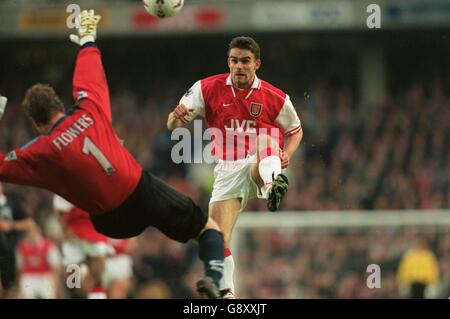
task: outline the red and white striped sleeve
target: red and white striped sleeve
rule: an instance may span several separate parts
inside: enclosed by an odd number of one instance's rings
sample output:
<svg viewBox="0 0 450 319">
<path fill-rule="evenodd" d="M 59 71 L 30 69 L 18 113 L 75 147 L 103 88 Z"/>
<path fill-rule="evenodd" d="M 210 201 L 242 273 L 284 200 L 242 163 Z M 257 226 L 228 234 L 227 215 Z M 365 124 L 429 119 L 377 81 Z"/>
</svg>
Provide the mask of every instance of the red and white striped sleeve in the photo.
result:
<svg viewBox="0 0 450 319">
<path fill-rule="evenodd" d="M 205 116 L 205 104 L 203 96 L 201 84 L 201 80 L 199 80 L 188 90 L 180 100 L 179 104 L 185 105 L 189 110 L 194 110 L 183 118 L 182 121 L 185 124 L 193 120 L 197 116 L 199 115 L 203 117 Z"/>
<path fill-rule="evenodd" d="M 284 103 L 275 121 L 282 130 L 285 136 L 290 136 L 299 132 L 302 130 L 301 122 L 295 109 L 288 95 L 286 95 Z"/>
</svg>

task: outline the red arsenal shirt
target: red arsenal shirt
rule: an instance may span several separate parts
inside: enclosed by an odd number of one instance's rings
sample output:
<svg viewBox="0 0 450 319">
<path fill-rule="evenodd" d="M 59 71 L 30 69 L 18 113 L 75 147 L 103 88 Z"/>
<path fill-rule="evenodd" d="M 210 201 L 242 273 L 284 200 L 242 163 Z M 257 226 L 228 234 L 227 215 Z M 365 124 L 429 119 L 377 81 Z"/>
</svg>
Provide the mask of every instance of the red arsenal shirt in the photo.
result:
<svg viewBox="0 0 450 319">
<path fill-rule="evenodd" d="M 192 120 L 198 115 L 203 116 L 211 131 L 213 143 L 213 152 L 219 159 L 232 160 L 243 158 L 256 151 L 256 135 L 261 134 L 271 135 L 279 141 L 280 148 L 282 148 L 285 136 L 289 136 L 301 131 L 301 122 L 288 95 L 270 84 L 256 77 L 249 89 L 241 90 L 233 87 L 229 74 L 220 74 L 197 81 L 180 100 L 180 104 L 184 104 L 187 108 L 194 111 L 185 118 L 185 123 Z"/>
<path fill-rule="evenodd" d="M 90 213 L 99 214 L 106 212 L 118 207 L 133 192 L 137 185 L 141 174 L 141 167 L 120 142 L 116 136 L 111 123 L 111 114 L 108 87 L 102 64 L 100 51 L 96 48 L 90 47 L 79 50 L 73 80 L 73 95 L 77 102 L 75 106 L 67 111 L 67 115 L 58 121 L 46 136 L 40 136 L 21 148 L 12 151 L 6 154 L 0 154 L 0 180 L 5 182 L 39 187 L 47 189 L 59 195 L 75 205 Z"/>
</svg>

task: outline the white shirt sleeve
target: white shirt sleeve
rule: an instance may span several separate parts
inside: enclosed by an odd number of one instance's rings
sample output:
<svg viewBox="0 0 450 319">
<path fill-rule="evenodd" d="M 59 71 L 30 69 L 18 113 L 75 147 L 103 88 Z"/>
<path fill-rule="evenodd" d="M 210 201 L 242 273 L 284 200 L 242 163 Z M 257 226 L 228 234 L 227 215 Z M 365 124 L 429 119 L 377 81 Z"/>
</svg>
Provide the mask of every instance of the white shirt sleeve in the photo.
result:
<svg viewBox="0 0 450 319">
<path fill-rule="evenodd" d="M 61 255 L 58 249 L 55 245 L 52 244 L 47 257 L 47 260 L 49 264 L 52 268 L 56 268 L 61 265 Z"/>
<path fill-rule="evenodd" d="M 275 121 L 279 126 L 282 130 L 284 135 L 287 136 L 293 135 L 301 130 L 301 122 L 295 109 L 288 95 L 287 94 L 285 100 L 280 112 Z"/>
<path fill-rule="evenodd" d="M 203 117 L 205 116 L 205 103 L 203 97 L 201 86 L 201 80 L 199 80 L 188 90 L 180 100 L 179 104 L 185 104 L 186 108 L 194 111 L 186 116 L 185 119 L 186 123 L 192 121 L 195 117 L 199 115 Z"/>
<path fill-rule="evenodd" d="M 53 206 L 55 210 L 66 213 L 67 212 L 72 209 L 74 205 L 69 202 L 63 198 L 57 195 L 54 195 L 53 200 Z"/>
</svg>

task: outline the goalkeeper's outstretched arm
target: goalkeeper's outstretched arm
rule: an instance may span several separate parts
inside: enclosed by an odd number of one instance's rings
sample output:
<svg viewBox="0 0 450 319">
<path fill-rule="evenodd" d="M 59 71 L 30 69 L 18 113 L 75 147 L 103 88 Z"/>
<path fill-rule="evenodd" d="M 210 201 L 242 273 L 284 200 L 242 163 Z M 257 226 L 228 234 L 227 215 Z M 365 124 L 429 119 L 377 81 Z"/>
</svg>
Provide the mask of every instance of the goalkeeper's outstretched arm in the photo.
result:
<svg viewBox="0 0 450 319">
<path fill-rule="evenodd" d="M 101 19 L 101 15 L 96 15 L 93 10 L 83 10 L 76 18 L 77 35 L 71 35 L 69 40 L 83 47 L 78 55 L 73 78 L 73 96 L 75 100 L 86 99 L 92 101 L 98 108 L 102 110 L 110 122 L 112 119 L 111 114 L 109 90 L 107 81 L 101 59 L 101 53 L 97 48 L 95 42 L 97 35 L 97 25 Z M 84 104 L 84 107 L 90 108 L 89 104 Z"/>
<path fill-rule="evenodd" d="M 75 22 L 77 30 L 78 35 L 70 34 L 70 40 L 76 44 L 83 46 L 87 43 L 96 41 L 97 26 L 101 18 L 101 15 L 94 15 L 94 10 L 84 10 L 76 17 Z"/>
</svg>

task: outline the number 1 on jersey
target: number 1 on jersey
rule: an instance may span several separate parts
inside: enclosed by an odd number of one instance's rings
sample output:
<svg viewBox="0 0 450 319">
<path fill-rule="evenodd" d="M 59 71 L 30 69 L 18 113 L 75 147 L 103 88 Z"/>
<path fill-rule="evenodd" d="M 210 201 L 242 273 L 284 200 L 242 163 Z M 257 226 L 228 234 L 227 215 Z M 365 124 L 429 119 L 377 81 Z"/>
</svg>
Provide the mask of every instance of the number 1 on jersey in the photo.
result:
<svg viewBox="0 0 450 319">
<path fill-rule="evenodd" d="M 94 157 L 101 166 L 108 176 L 112 175 L 116 170 L 111 164 L 109 161 L 99 148 L 94 144 L 90 138 L 86 136 L 84 139 L 83 147 L 82 151 L 83 153 L 88 155 L 90 154 L 94 156 Z"/>
</svg>

